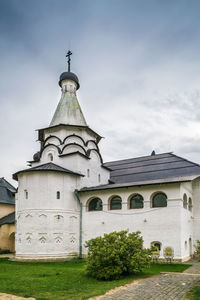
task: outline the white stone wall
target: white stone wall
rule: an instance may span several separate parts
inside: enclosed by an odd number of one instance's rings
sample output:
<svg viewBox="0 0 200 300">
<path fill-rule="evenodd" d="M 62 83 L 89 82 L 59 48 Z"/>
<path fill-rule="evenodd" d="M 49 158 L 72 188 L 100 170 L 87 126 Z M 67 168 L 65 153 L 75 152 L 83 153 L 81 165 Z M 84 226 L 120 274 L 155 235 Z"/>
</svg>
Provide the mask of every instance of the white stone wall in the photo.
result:
<svg viewBox="0 0 200 300">
<path fill-rule="evenodd" d="M 195 245 L 197 240 L 200 240 L 200 179 L 198 179 L 194 181 L 192 185 L 193 189 L 193 199 L 192 197 L 193 203 L 192 211 L 193 219 L 193 245 Z"/>
<path fill-rule="evenodd" d="M 74 196 L 74 189 L 76 188 L 78 179 L 74 176 L 70 176 L 66 174 L 53 172 L 34 172 L 24 173 L 19 176 L 18 200 L 16 202 L 16 217 L 17 223 L 16 246 L 16 257 L 19 258 L 35 258 L 34 259 L 42 257 L 50 258 L 59 257 L 67 257 L 78 253 L 79 249 L 79 206 Z M 60 199 L 57 199 L 57 191 L 60 191 Z"/>
<path fill-rule="evenodd" d="M 144 238 L 144 247 L 150 247 L 152 241 L 159 241 L 162 245 L 160 255 L 162 258 L 164 248 L 168 246 L 174 249 L 175 258 L 182 259 L 188 256 L 188 252 L 183 250 L 184 242 L 186 238 L 188 239 L 192 233 L 192 228 L 188 221 L 191 213 L 183 209 L 180 188 L 180 184 L 165 184 L 161 185 L 135 187 L 112 190 L 81 193 L 81 200 L 84 206 L 83 211 L 83 243 L 90 239 L 105 233 L 127 229 L 131 232 L 139 230 Z M 153 208 L 151 206 L 151 199 L 155 192 L 164 192 L 167 196 L 167 207 Z M 130 209 L 128 201 L 130 195 L 135 193 L 138 193 L 142 195 L 144 200 L 144 208 L 138 209 Z M 103 202 L 103 211 L 88 211 L 88 201 L 94 197 L 99 197 Z M 112 195 L 119 195 L 122 199 L 122 210 L 109 210 L 109 200 Z M 86 254 L 86 249 L 83 250 Z"/>
</svg>

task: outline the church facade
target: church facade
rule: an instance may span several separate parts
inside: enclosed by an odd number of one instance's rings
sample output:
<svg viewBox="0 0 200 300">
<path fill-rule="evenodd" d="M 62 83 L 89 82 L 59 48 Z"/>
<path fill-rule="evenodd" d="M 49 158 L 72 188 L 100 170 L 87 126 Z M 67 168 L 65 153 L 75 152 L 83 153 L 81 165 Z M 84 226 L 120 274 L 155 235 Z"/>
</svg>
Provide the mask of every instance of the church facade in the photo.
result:
<svg viewBox="0 0 200 300">
<path fill-rule="evenodd" d="M 16 259 L 20 260 L 65 259 L 86 254 L 85 241 L 105 233 L 127 229 L 131 232 L 139 230 L 144 240 L 144 246 L 149 247 L 154 243 L 159 249 L 161 259 L 167 246 L 171 248 L 175 259 L 186 260 L 194 253 L 194 245 L 196 240 L 200 239 L 200 166 L 172 153 L 155 154 L 155 152 L 148 156 L 103 163 L 99 148 L 101 136 L 88 126 L 79 105 L 76 93 L 80 86 L 78 77 L 70 71 L 70 59 L 68 71 L 61 74 L 59 82 L 61 89 L 61 98 L 49 127 L 38 130 L 38 139 L 40 143 L 40 149 L 30 162 L 30 168 L 19 171 L 12 176 L 18 183 L 18 190 L 16 197 Z"/>
</svg>

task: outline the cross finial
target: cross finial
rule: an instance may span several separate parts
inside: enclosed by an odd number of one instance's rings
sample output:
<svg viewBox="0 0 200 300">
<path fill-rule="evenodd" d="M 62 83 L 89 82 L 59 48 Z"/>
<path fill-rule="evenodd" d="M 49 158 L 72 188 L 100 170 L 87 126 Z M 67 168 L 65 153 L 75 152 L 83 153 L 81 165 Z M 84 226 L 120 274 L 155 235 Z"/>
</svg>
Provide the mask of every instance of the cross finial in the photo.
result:
<svg viewBox="0 0 200 300">
<path fill-rule="evenodd" d="M 70 72 L 70 64 L 71 58 L 70 57 L 72 54 L 73 53 L 69 50 L 67 53 L 66 57 L 68 57 L 68 72 Z"/>
</svg>

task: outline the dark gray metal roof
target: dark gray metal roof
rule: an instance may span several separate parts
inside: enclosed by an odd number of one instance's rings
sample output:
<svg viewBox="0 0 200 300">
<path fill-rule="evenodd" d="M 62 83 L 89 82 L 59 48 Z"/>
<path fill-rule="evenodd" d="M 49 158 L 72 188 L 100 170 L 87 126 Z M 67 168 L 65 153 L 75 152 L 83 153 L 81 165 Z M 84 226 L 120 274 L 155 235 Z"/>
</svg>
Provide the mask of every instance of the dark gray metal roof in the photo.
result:
<svg viewBox="0 0 200 300">
<path fill-rule="evenodd" d="M 110 180 L 115 183 L 123 183 L 143 181 L 150 180 L 155 180 L 160 179 L 193 175 L 200 174 L 200 165 L 187 160 L 171 153 L 166 153 L 155 155 L 142 157 L 130 159 L 111 162 L 103 164 L 111 169 L 111 175 Z"/>
<path fill-rule="evenodd" d="M 146 185 L 160 183 L 180 182 L 192 180 L 200 175 L 200 165 L 197 164 L 173 154 L 174 153 L 163 153 L 165 154 L 160 154 L 129 159 L 122 160 L 110 162 L 103 164 L 107 167 L 111 169 L 110 178 L 111 184 L 104 185 L 100 186 L 83 189 L 84 191 L 115 188 L 122 187 L 141 185 Z"/>
<path fill-rule="evenodd" d="M 12 213 L 11 213 L 1 218 L 0 219 L 0 226 L 6 224 L 11 224 L 15 222 L 15 212 L 14 212 Z"/>
<path fill-rule="evenodd" d="M 73 175 L 80 176 L 85 176 L 79 173 L 74 172 L 68 169 L 62 167 L 51 162 L 45 164 L 39 165 L 38 166 L 23 170 L 16 172 L 18 173 L 13 174 L 13 179 L 18 180 L 18 175 L 23 172 L 42 171 L 54 171 L 66 173 Z"/>
<path fill-rule="evenodd" d="M 15 205 L 15 195 L 16 191 L 15 187 L 14 187 L 7 181 L 3 178 L 4 177 L 0 178 L 0 203 L 9 204 Z"/>
</svg>

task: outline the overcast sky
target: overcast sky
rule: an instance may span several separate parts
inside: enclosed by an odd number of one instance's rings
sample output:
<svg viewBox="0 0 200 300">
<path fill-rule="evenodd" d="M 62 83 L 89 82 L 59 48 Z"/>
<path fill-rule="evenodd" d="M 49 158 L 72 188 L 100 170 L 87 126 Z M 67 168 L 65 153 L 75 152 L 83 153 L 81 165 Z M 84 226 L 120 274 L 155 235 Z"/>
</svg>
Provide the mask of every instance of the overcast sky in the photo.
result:
<svg viewBox="0 0 200 300">
<path fill-rule="evenodd" d="M 186 158 L 200 163 L 200 20 L 199 16 L 200 1 L 192 0 L 74 0 L 0 0 L 0 135 L 1 139 L 0 152 L 0 175 L 16 185 L 12 178 L 13 173 L 26 167 L 26 161 L 31 160 L 34 153 L 40 149 L 35 129 L 49 126 L 61 94 L 58 82 L 60 74 L 68 68 L 65 56 L 69 48 L 72 52 L 72 71 L 78 75 L 81 87 L 78 92 L 78 98 L 88 124 L 94 130 L 104 137 L 100 144 L 100 149 L 105 161 L 149 155 L 154 150 L 158 153 L 171 151 Z"/>
</svg>

